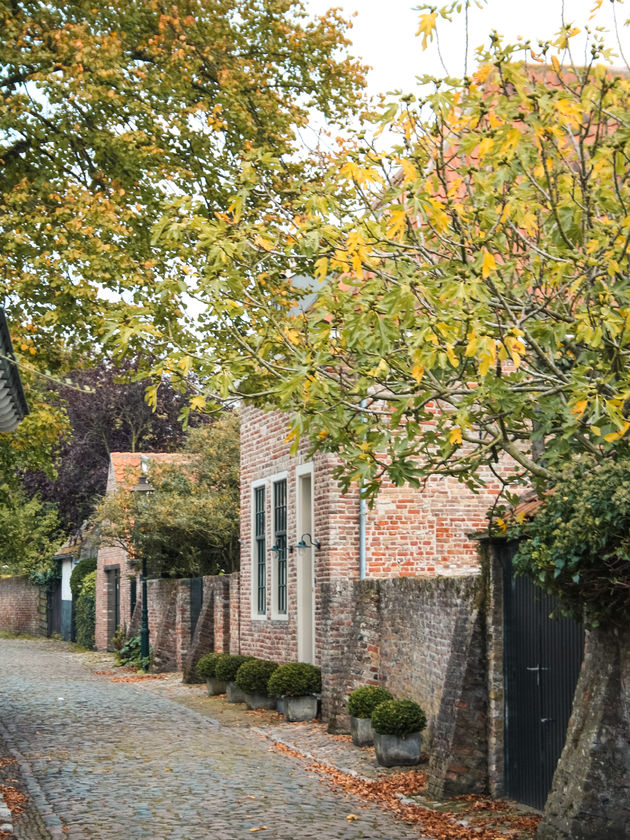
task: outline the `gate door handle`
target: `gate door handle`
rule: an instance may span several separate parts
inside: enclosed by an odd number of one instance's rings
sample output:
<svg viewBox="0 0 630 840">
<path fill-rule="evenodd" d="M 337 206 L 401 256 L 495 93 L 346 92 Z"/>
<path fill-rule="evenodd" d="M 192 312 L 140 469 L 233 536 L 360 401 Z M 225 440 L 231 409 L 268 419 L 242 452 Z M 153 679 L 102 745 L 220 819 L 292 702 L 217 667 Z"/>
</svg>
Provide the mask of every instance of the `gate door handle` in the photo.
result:
<svg viewBox="0 0 630 840">
<path fill-rule="evenodd" d="M 540 721 L 542 723 L 554 722 L 554 719 L 552 718 L 548 718 L 544 717 L 546 718 L 541 718 Z"/>
</svg>

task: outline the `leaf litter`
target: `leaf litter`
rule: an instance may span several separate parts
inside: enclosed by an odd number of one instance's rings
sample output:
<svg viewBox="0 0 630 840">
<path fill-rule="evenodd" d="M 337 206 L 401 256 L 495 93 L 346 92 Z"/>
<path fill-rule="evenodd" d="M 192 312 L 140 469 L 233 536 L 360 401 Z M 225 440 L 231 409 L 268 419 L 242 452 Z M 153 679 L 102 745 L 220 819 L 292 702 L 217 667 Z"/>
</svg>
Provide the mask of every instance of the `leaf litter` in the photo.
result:
<svg viewBox="0 0 630 840">
<path fill-rule="evenodd" d="M 305 770 L 323 775 L 333 789 L 337 789 L 388 810 L 404 823 L 418 827 L 435 840 L 530 840 L 540 820 L 540 816 L 524 815 L 515 815 L 507 803 L 481 796 L 469 795 L 458 797 L 456 811 L 433 810 L 422 804 L 402 800 L 421 793 L 426 785 L 426 773 L 416 770 L 403 772 L 376 780 L 369 780 L 346 773 L 321 762 L 309 761 Z M 305 755 L 284 745 L 275 743 L 271 749 L 305 761 Z"/>
</svg>

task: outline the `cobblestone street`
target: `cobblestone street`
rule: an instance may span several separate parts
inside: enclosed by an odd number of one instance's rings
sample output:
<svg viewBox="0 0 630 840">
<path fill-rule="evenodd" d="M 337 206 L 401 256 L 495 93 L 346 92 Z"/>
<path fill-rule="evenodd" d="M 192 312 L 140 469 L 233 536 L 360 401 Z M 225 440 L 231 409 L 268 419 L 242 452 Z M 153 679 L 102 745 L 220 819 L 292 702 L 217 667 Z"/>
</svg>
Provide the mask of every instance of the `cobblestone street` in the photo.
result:
<svg viewBox="0 0 630 840">
<path fill-rule="evenodd" d="M 46 825 L 47 835 L 34 822 L 31 836 L 23 835 L 19 840 L 39 840 L 43 837 L 101 840 L 163 840 L 211 837 L 226 840 L 254 837 L 294 840 L 312 838 L 352 840 L 356 838 L 418 840 L 421 833 L 395 820 L 393 816 L 361 801 L 334 792 L 314 773 L 307 771 L 303 762 L 270 749 L 270 743 L 252 730 L 224 726 L 157 693 L 129 683 L 113 683 L 82 666 L 80 657 L 60 643 L 0 639 L 0 733 L 17 756 L 28 793 Z"/>
</svg>

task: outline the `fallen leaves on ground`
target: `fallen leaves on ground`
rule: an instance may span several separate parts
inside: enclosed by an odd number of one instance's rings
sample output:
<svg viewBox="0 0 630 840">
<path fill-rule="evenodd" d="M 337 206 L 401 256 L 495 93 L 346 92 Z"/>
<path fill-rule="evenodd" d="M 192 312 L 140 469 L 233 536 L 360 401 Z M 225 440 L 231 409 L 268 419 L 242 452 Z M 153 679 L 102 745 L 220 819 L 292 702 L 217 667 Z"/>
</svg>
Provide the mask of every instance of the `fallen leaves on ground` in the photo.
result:
<svg viewBox="0 0 630 840">
<path fill-rule="evenodd" d="M 7 766 L 11 764 L 15 763 L 15 759 L 7 758 L 0 758 L 0 769 L 2 769 Z"/>
<path fill-rule="evenodd" d="M 523 832 L 533 834 L 538 826 L 541 817 L 531 814 L 515 815 L 506 801 L 490 799 L 492 798 L 469 794 L 457 797 L 457 801 L 468 803 L 468 807 L 459 812 L 462 816 L 468 818 L 475 826 L 488 827 L 500 825 L 518 832 Z"/>
<path fill-rule="evenodd" d="M 331 786 L 393 812 L 397 818 L 409 825 L 416 825 L 435 840 L 518 840 L 532 837 L 540 818 L 534 817 L 521 817 L 506 813 L 509 807 L 504 803 L 494 803 L 496 808 L 485 808 L 486 804 L 494 801 L 480 797 L 467 797 L 471 804 L 470 809 L 466 809 L 466 814 L 435 811 L 419 805 L 402 802 L 400 796 L 406 797 L 419 793 L 426 785 L 426 773 L 416 770 L 403 772 L 373 781 L 356 777 L 319 762 L 311 762 L 306 767 L 307 771 L 319 773 L 327 778 Z M 304 756 L 298 751 L 281 744 L 274 744 L 272 749 L 292 757 L 304 760 Z M 495 812 L 495 816 L 485 815 L 477 820 L 467 813 L 482 809 Z M 460 825 L 464 817 L 471 825 Z M 484 803 L 478 808 L 473 802 Z"/>
<path fill-rule="evenodd" d="M 25 809 L 21 806 L 28 801 L 28 797 L 21 793 L 14 787 L 6 785 L 0 785 L 0 792 L 12 814 L 21 814 Z"/>
<path fill-rule="evenodd" d="M 162 680 L 171 676 L 167 673 L 162 673 L 160 674 L 133 674 L 128 676 L 118 677 L 112 677 L 108 680 L 113 683 L 133 683 L 152 680 Z"/>
</svg>

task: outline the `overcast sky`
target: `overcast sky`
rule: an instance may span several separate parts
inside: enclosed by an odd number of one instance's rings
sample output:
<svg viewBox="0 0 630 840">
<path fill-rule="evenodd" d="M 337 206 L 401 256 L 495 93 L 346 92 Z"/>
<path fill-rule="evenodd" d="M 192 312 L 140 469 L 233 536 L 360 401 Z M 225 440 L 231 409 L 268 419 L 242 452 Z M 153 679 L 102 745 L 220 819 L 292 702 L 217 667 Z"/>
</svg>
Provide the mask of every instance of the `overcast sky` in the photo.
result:
<svg viewBox="0 0 630 840">
<path fill-rule="evenodd" d="M 355 54 L 373 67 L 369 77 L 370 92 L 375 93 L 396 89 L 412 90 L 417 74 L 445 75 L 435 49 L 422 52 L 420 39 L 415 37 L 420 13 L 412 10 L 419 3 L 406 0 L 305 0 L 307 6 L 313 13 L 320 14 L 332 6 L 339 6 L 347 17 L 356 12 L 351 33 Z M 581 27 L 588 22 L 589 15 L 595 4 L 595 0 L 560 0 L 489 0 L 485 8 L 470 10 L 470 57 L 474 61 L 474 47 L 488 42 L 488 35 L 494 28 L 512 41 L 520 35 L 533 41 L 551 36 L 560 29 L 563 5 L 566 20 Z M 441 23 L 440 30 L 441 51 L 450 74 L 463 75 L 464 27 L 460 18 L 455 24 Z M 589 26 L 605 25 L 612 31 L 612 4 L 605 0 Z M 630 13 L 630 5 L 616 9 L 620 26 Z M 622 33 L 622 46 L 630 54 L 630 37 Z M 615 35 L 611 34 L 608 39 L 611 46 L 616 46 Z M 437 5 L 444 5 L 447 0 L 435 0 Z M 580 62 L 579 48 L 574 60 Z"/>
</svg>

